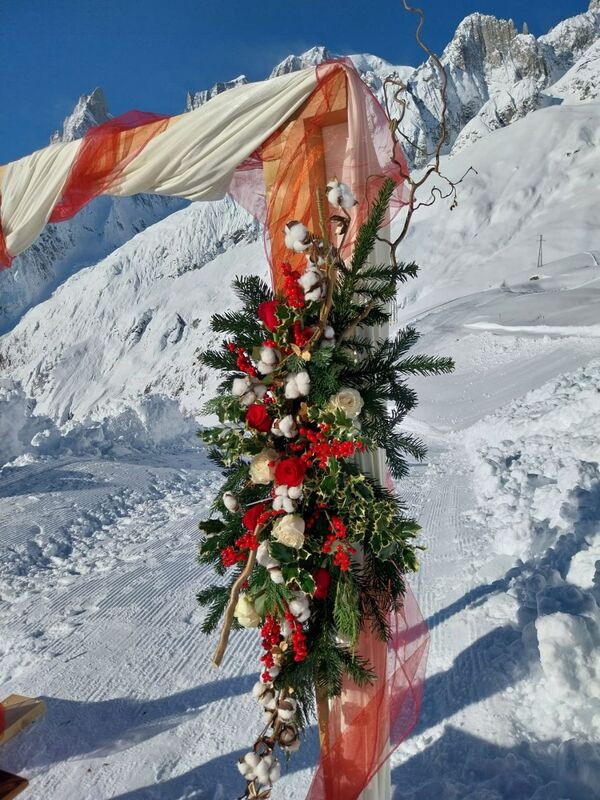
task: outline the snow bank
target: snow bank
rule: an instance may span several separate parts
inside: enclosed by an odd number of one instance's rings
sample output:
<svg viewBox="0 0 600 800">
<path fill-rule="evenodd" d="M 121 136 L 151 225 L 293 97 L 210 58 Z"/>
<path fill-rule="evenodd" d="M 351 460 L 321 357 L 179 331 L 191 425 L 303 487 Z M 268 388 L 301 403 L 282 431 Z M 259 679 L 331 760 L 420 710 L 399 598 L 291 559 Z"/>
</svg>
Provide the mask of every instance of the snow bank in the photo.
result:
<svg viewBox="0 0 600 800">
<path fill-rule="evenodd" d="M 478 509 L 469 515 L 487 527 L 491 534 L 491 546 L 499 558 L 518 556 L 517 565 L 506 574 L 506 590 L 517 602 L 517 618 L 534 677 L 522 685 L 518 714 L 520 723 L 541 741 L 557 737 L 596 740 L 600 734 L 600 544 L 600 475 L 598 442 L 600 438 L 600 361 L 592 361 L 585 367 L 549 382 L 477 423 L 462 436 L 471 458 Z"/>
<path fill-rule="evenodd" d="M 14 381 L 4 380 L 0 382 L 0 468 L 10 462 L 16 465 L 41 457 L 53 457 L 65 455 L 105 455 L 126 450 L 150 450 L 173 447 L 185 443 L 189 445 L 195 442 L 196 424 L 190 419 L 182 416 L 177 402 L 160 395 L 143 396 L 128 405 L 122 405 L 114 410 L 114 414 L 98 419 L 88 418 L 81 422 L 68 422 L 60 427 L 50 417 L 36 414 L 36 400 L 27 396 L 20 384 Z"/>
</svg>

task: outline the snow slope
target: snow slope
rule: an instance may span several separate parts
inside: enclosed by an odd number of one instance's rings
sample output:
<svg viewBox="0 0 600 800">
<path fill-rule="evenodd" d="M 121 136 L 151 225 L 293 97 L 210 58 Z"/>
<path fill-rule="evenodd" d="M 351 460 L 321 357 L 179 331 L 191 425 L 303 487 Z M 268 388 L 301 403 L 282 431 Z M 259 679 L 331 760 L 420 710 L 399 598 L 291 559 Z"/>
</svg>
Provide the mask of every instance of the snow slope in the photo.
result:
<svg viewBox="0 0 600 800">
<path fill-rule="evenodd" d="M 600 342 L 595 332 L 600 275 L 577 257 L 550 266 L 542 280 L 460 296 L 420 315 L 421 349 L 456 356 L 455 375 L 416 381 L 421 403 L 407 424 L 430 444 L 430 457 L 397 487 L 421 521 L 427 550 L 413 587 L 431 629 L 431 656 L 422 714 L 417 730 L 392 758 L 395 800 L 594 800 L 600 781 L 598 682 L 600 487 L 597 447 L 600 424 Z M 32 800 L 67 797 L 71 800 L 228 799 L 241 789 L 234 763 L 257 724 L 255 703 L 249 695 L 257 667 L 258 640 L 252 632 L 235 633 L 223 670 L 215 673 L 208 658 L 213 644 L 198 633 L 201 615 L 193 594 L 213 577 L 195 562 L 196 522 L 208 505 L 218 478 L 183 428 L 157 448 L 140 434 L 135 443 L 124 425 L 115 423 L 103 449 L 94 444 L 77 453 L 64 441 L 41 453 L 23 443 L 24 453 L 0 472 L 0 547 L 4 568 L 0 571 L 1 689 L 45 695 L 49 712 L 38 724 L 3 748 L 3 766 L 29 775 Z M 303 799 L 317 755 L 313 730 L 277 788 L 280 798 Z M 31 408 L 23 410 L 23 397 L 12 395 L 30 425 Z M 80 442 L 88 424 L 71 423 Z M 561 336 L 564 326 L 579 328 L 579 336 Z"/>
</svg>

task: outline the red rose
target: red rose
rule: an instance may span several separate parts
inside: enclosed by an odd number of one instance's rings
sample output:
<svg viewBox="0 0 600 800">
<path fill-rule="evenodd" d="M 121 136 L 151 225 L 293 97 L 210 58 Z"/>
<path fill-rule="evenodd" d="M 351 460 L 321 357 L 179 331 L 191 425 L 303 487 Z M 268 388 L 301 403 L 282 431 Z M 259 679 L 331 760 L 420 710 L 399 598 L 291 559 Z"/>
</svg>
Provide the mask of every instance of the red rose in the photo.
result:
<svg viewBox="0 0 600 800">
<path fill-rule="evenodd" d="M 254 403 L 248 406 L 246 420 L 249 426 L 263 433 L 270 431 L 273 422 L 264 405 Z"/>
<path fill-rule="evenodd" d="M 278 485 L 285 485 L 289 487 L 294 486 L 298 486 L 302 483 L 306 469 L 304 462 L 299 457 L 292 457 L 278 461 L 275 469 L 275 480 Z"/>
<path fill-rule="evenodd" d="M 258 523 L 258 519 L 265 510 L 267 506 L 263 503 L 260 503 L 247 509 L 242 518 L 242 523 L 247 529 L 249 531 L 253 533 Z"/>
<path fill-rule="evenodd" d="M 267 301 L 260 304 L 257 311 L 259 319 L 260 319 L 269 331 L 275 331 L 279 325 L 280 321 L 277 316 L 277 311 L 279 304 L 277 300 L 270 301 Z"/>
<path fill-rule="evenodd" d="M 315 581 L 316 587 L 314 594 L 315 599 L 326 599 L 331 581 L 331 574 L 324 568 L 319 568 L 313 575 Z"/>
</svg>

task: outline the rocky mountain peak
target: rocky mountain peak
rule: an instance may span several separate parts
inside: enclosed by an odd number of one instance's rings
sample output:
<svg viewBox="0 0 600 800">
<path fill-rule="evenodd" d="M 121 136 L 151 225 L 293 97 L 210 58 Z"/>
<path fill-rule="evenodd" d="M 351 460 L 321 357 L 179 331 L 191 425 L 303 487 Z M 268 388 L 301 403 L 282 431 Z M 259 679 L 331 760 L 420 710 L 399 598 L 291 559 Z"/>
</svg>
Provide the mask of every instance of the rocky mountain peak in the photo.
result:
<svg viewBox="0 0 600 800">
<path fill-rule="evenodd" d="M 190 111 L 202 105 L 212 98 L 228 90 L 248 83 L 248 79 L 245 75 L 241 75 L 229 81 L 220 81 L 214 84 L 212 88 L 207 90 L 201 90 L 194 93 L 187 92 L 186 111 Z"/>
<path fill-rule="evenodd" d="M 315 66 L 327 60 L 338 57 L 333 53 L 329 51 L 323 46 L 316 46 L 299 55 L 290 55 L 287 57 L 274 68 L 269 77 L 275 77 L 304 69 L 311 66 Z"/>
<path fill-rule="evenodd" d="M 106 98 L 102 89 L 97 87 L 89 94 L 81 95 L 72 113 L 65 118 L 62 131 L 56 131 L 51 137 L 51 142 L 67 142 L 81 138 L 89 128 L 107 121 L 110 117 Z"/>
</svg>

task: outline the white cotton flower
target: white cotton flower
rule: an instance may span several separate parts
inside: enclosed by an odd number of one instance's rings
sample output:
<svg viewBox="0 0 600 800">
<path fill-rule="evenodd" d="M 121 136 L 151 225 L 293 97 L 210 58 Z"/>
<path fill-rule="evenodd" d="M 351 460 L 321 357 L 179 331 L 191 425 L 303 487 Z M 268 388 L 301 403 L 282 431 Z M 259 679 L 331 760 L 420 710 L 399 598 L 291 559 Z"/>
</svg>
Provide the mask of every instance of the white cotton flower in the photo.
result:
<svg viewBox="0 0 600 800">
<path fill-rule="evenodd" d="M 264 384 L 248 376 L 244 378 L 235 378 L 232 385 L 232 391 L 233 395 L 239 397 L 244 406 L 248 406 L 265 396 L 267 388 Z"/>
<path fill-rule="evenodd" d="M 300 622 L 305 622 L 310 616 L 310 601 L 308 595 L 303 592 L 295 592 L 292 600 L 290 600 L 288 605 L 291 614 Z"/>
<path fill-rule="evenodd" d="M 360 394 L 357 390 L 350 387 L 342 387 L 338 393 L 330 398 L 329 403 L 330 407 L 334 409 L 338 409 L 344 412 L 349 419 L 353 420 L 358 417 L 362 410 L 364 402 Z"/>
<path fill-rule="evenodd" d="M 267 346 L 263 346 L 260 351 L 260 357 L 257 363 L 257 368 L 260 373 L 264 375 L 272 373 L 276 368 L 279 362 L 281 354 L 277 349 Z"/>
<path fill-rule="evenodd" d="M 250 628 L 259 626 L 260 618 L 250 598 L 245 594 L 241 594 L 239 598 L 234 611 L 234 615 L 242 627 Z"/>
<path fill-rule="evenodd" d="M 259 485 L 267 485 L 273 481 L 274 477 L 274 471 L 270 464 L 277 460 L 278 456 L 277 452 L 271 448 L 266 448 L 253 457 L 250 463 L 250 478 L 253 483 Z"/>
<path fill-rule="evenodd" d="M 302 396 L 308 396 L 310 389 L 310 378 L 307 371 L 302 371 L 298 373 L 291 373 L 286 376 L 285 397 L 288 399 L 295 399 Z"/>
<path fill-rule="evenodd" d="M 339 181 L 335 178 L 327 184 L 327 199 L 334 207 L 348 209 L 357 205 L 357 201 L 348 185 Z"/>
<path fill-rule="evenodd" d="M 284 722 L 290 722 L 296 714 L 297 706 L 296 700 L 290 697 L 288 697 L 279 701 L 276 705 L 277 713 L 280 720 Z"/>
<path fill-rule="evenodd" d="M 240 509 L 240 505 L 237 498 L 231 491 L 228 491 L 223 494 L 222 499 L 224 504 L 228 511 L 232 513 L 236 512 Z"/>
<path fill-rule="evenodd" d="M 284 577 L 281 569 L 277 568 L 270 568 L 269 573 L 270 577 L 273 583 L 280 585 L 284 583 Z"/>
<path fill-rule="evenodd" d="M 286 487 L 288 496 L 289 497 L 294 500 L 302 499 L 302 485 L 296 486 Z"/>
<path fill-rule="evenodd" d="M 305 300 L 308 302 L 321 300 L 324 295 L 324 277 L 322 272 L 317 266 L 310 265 L 298 279 L 298 283 L 304 291 Z"/>
<path fill-rule="evenodd" d="M 287 415 L 280 420 L 276 420 L 272 427 L 271 431 L 273 435 L 280 436 L 291 439 L 297 436 L 297 427 L 294 419 L 292 415 Z"/>
<path fill-rule="evenodd" d="M 248 752 L 238 763 L 238 768 L 241 773 L 249 782 L 256 778 L 256 773 L 255 771 L 261 762 L 261 758 L 254 752 Z"/>
<path fill-rule="evenodd" d="M 306 250 L 311 246 L 312 240 L 310 233 L 304 224 L 295 220 L 287 222 L 284 229 L 285 235 L 285 244 L 287 248 L 298 252 L 302 252 Z"/>
<path fill-rule="evenodd" d="M 304 540 L 305 523 L 303 518 L 298 515 L 289 513 L 284 516 L 277 519 L 273 526 L 273 537 L 282 544 L 297 549 L 303 548 Z"/>
<path fill-rule="evenodd" d="M 273 510 L 277 511 L 282 510 L 291 515 L 295 510 L 296 506 L 291 498 L 285 496 L 281 496 L 274 499 L 273 504 Z"/>
</svg>

